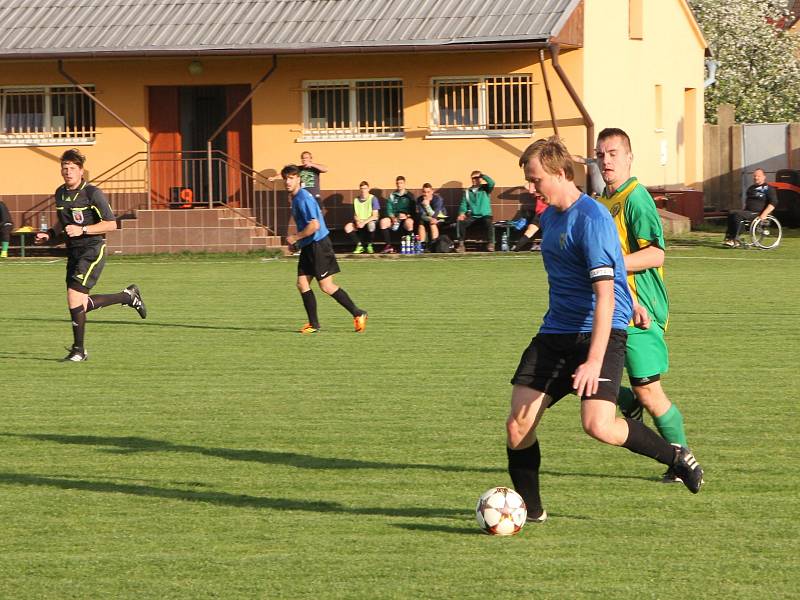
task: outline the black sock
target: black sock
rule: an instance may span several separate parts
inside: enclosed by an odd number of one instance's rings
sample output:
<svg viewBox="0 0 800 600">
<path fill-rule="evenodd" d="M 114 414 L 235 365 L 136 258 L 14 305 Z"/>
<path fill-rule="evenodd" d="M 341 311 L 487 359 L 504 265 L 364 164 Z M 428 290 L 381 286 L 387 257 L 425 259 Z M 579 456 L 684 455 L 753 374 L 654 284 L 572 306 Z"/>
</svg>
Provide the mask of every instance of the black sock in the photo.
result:
<svg viewBox="0 0 800 600">
<path fill-rule="evenodd" d="M 131 295 L 126 292 L 120 292 L 115 294 L 103 294 L 93 295 L 88 298 L 87 312 L 107 306 L 117 304 L 130 305 L 132 300 Z"/>
<path fill-rule="evenodd" d="M 629 428 L 629 432 L 628 437 L 622 446 L 635 453 L 649 457 L 661 463 L 669 466 L 673 464 L 675 455 L 675 447 L 670 444 L 656 433 L 641 422 L 637 420 L 629 418 L 625 418 Z"/>
<path fill-rule="evenodd" d="M 382 234 L 384 239 L 384 241 L 387 246 L 391 245 L 390 236 L 390 228 L 386 227 L 388 228 L 381 229 Z"/>
<path fill-rule="evenodd" d="M 319 329 L 320 326 L 318 320 L 316 299 L 312 290 L 309 290 L 300 294 L 304 305 L 310 325 L 315 328 Z"/>
<path fill-rule="evenodd" d="M 358 309 L 350 298 L 348 294 L 340 287 L 331 296 L 351 314 L 355 317 L 365 312 L 359 309 Z"/>
<path fill-rule="evenodd" d="M 526 247 L 532 242 L 532 238 L 525 235 L 522 235 L 516 243 L 514 247 L 514 251 L 520 251 Z"/>
<path fill-rule="evenodd" d="M 354 230 L 349 233 L 349 235 L 355 244 L 360 244 L 361 242 L 359 235 L 358 230 Z"/>
<path fill-rule="evenodd" d="M 539 471 L 541 460 L 539 441 L 537 440 L 531 447 L 515 450 L 507 447 L 508 465 L 508 470 L 515 489 L 523 498 L 527 507 L 528 515 L 534 518 L 541 516 L 543 509 L 539 491 Z"/>
<path fill-rule="evenodd" d="M 86 319 L 86 313 L 83 306 L 74 307 L 69 309 L 70 313 L 74 340 L 73 343 L 73 348 L 80 350 L 82 353 L 84 350 L 84 338 Z"/>
</svg>

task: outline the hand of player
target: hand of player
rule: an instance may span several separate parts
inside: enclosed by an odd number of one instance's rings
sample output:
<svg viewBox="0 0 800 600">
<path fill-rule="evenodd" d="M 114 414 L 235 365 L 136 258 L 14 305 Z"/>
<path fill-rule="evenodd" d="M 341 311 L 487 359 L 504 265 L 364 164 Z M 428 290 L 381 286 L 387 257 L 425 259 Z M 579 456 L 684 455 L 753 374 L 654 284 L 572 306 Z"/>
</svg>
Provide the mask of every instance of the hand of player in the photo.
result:
<svg viewBox="0 0 800 600">
<path fill-rule="evenodd" d="M 65 232 L 67 236 L 72 238 L 81 236 L 83 233 L 82 226 L 70 224 L 65 227 Z"/>
<path fill-rule="evenodd" d="M 46 243 L 50 238 L 50 236 L 48 232 L 37 232 L 34 239 L 34 243 L 38 245 Z"/>
<path fill-rule="evenodd" d="M 291 246 L 295 246 L 295 245 L 297 241 L 297 237 L 294 235 L 289 235 L 286 237 L 287 245 Z"/>
<path fill-rule="evenodd" d="M 573 388 L 580 399 L 585 396 L 591 396 L 595 394 L 599 386 L 599 378 L 602 365 L 601 361 L 594 361 L 588 360 L 578 367 L 573 375 Z"/>
<path fill-rule="evenodd" d="M 648 329 L 651 323 L 651 319 L 647 309 L 638 303 L 634 303 L 633 308 L 633 325 L 637 328 L 644 330 Z"/>
<path fill-rule="evenodd" d="M 458 221 L 464 221 L 466 219 L 466 215 L 462 214 L 459 214 L 457 218 Z"/>
</svg>

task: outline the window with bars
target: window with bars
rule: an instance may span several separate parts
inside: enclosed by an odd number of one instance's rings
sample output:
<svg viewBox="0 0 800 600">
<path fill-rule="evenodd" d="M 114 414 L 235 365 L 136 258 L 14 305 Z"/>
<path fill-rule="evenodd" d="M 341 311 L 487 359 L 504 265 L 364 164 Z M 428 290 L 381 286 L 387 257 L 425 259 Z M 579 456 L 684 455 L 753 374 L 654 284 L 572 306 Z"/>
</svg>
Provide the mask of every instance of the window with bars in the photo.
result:
<svg viewBox="0 0 800 600">
<path fill-rule="evenodd" d="M 435 134 L 494 133 L 502 134 L 515 133 L 531 134 L 533 128 L 532 119 L 532 80 L 530 75 L 517 75 L 447 78 L 437 78 L 432 81 L 431 108 L 431 132 Z"/>
<path fill-rule="evenodd" d="M 12 145 L 19 144 L 33 145 L 68 144 L 93 142 L 96 136 L 95 107 L 93 101 L 74 86 L 46 87 L 10 87 L 0 88 L 0 144 Z M 87 86 L 88 90 L 93 91 L 92 86 Z"/>
<path fill-rule="evenodd" d="M 350 81 L 313 81 L 304 83 L 304 125 L 303 138 L 308 139 L 394 138 L 403 136 L 403 95 L 402 80 L 352 80 Z"/>
</svg>

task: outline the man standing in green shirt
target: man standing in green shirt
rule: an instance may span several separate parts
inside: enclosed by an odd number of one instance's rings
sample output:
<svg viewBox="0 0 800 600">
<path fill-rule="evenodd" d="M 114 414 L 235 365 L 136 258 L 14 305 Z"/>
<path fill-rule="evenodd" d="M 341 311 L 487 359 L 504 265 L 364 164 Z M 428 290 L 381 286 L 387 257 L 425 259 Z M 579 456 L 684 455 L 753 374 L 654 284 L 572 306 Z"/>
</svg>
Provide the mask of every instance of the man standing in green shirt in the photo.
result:
<svg viewBox="0 0 800 600">
<path fill-rule="evenodd" d="M 487 251 L 494 252 L 495 248 L 495 235 L 491 204 L 490 193 L 496 185 L 491 177 L 477 170 L 472 172 L 471 177 L 472 185 L 464 191 L 463 197 L 458 210 L 458 215 L 456 224 L 458 241 L 457 252 L 465 252 L 464 240 L 467 228 L 479 221 L 486 228 L 486 237 L 488 241 Z"/>
<path fill-rule="evenodd" d="M 683 417 L 678 407 L 669 400 L 662 387 L 660 378 L 668 369 L 668 351 L 664 336 L 668 324 L 669 306 L 663 275 L 665 251 L 662 223 L 654 202 L 648 191 L 630 173 L 633 158 L 629 136 L 622 129 L 608 128 L 599 133 L 596 149 L 597 161 L 606 186 L 599 200 L 609 209 L 617 228 L 623 253 L 629 287 L 634 301 L 646 309 L 651 320 L 647 330 L 628 326 L 626 366 L 632 389 L 620 387 L 618 404 L 625 417 L 641 417 L 641 405 L 650 413 L 657 428 L 664 439 L 672 444 L 688 447 L 684 427 Z M 662 479 L 666 483 L 681 481 L 669 468 Z"/>
</svg>

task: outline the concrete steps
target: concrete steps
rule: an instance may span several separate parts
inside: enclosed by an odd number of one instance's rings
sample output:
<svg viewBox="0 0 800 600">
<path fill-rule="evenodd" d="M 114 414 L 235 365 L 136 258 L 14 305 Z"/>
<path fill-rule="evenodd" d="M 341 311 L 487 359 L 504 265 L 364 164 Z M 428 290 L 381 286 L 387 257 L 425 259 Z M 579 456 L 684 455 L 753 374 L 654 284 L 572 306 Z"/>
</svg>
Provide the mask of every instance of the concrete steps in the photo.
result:
<svg viewBox="0 0 800 600">
<path fill-rule="evenodd" d="M 119 230 L 107 234 L 107 249 L 110 254 L 176 253 L 185 252 L 243 252 L 268 249 L 282 249 L 282 239 L 278 236 L 270 236 L 264 227 L 256 226 L 247 217 L 250 213 L 248 209 L 210 208 L 138 210 L 135 219 L 123 219 Z"/>
</svg>

